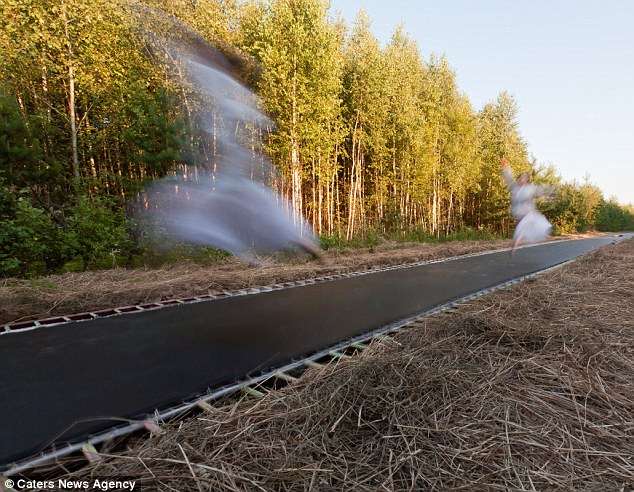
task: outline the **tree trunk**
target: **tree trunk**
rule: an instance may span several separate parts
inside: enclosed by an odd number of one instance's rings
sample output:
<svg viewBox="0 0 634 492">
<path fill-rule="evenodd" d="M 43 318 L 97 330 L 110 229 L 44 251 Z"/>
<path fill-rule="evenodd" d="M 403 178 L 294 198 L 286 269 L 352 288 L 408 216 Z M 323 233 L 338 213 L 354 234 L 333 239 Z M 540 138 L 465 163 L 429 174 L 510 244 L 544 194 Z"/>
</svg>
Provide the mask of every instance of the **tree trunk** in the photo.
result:
<svg viewBox="0 0 634 492">
<path fill-rule="evenodd" d="M 76 110 L 75 95 L 75 83 L 72 46 L 69 29 L 69 24 L 67 16 L 65 2 L 62 0 L 61 4 L 62 18 L 63 19 L 68 53 L 68 69 L 69 91 L 69 117 L 71 129 L 72 163 L 72 172 L 76 180 L 80 179 L 78 149 L 78 136 Z"/>
<path fill-rule="evenodd" d="M 450 192 L 449 199 L 448 209 L 447 214 L 446 235 L 447 237 L 450 233 L 451 226 L 453 207 L 454 203 L 453 196 L 453 192 Z"/>
<path fill-rule="evenodd" d="M 348 240 L 353 236 L 355 227 L 356 211 L 357 179 L 357 169 L 361 145 L 358 139 L 358 111 L 352 134 L 352 151 L 351 156 L 352 160 L 352 164 L 350 172 L 350 182 L 348 194 L 348 216 L 346 236 Z"/>
<path fill-rule="evenodd" d="M 318 156 L 317 165 L 317 180 L 318 178 L 317 187 L 317 226 L 316 231 L 320 236 L 323 232 L 324 226 L 323 207 L 324 209 L 324 188 L 327 187 L 327 172 L 323 168 L 323 156 L 321 151 Z M 327 153 L 326 155 L 326 162 L 327 160 Z"/>
<path fill-rule="evenodd" d="M 298 128 L 297 89 L 297 54 L 293 55 L 293 74 L 292 97 L 292 110 L 290 136 L 291 152 L 291 175 L 292 197 L 293 217 L 295 222 L 299 223 L 302 210 L 302 186 L 299 153 L 299 144 L 297 132 Z"/>
</svg>

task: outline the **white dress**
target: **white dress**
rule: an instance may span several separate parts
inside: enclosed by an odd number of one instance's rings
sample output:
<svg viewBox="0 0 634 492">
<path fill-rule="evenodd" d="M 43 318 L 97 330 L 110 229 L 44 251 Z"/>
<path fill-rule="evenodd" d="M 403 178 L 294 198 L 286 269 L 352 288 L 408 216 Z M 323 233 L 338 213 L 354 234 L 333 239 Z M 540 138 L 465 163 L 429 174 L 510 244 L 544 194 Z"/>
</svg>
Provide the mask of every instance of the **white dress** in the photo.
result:
<svg viewBox="0 0 634 492">
<path fill-rule="evenodd" d="M 547 238 L 553 228 L 548 221 L 537 209 L 534 203 L 534 199 L 547 193 L 547 189 L 543 187 L 528 183 L 521 185 L 514 180 L 512 172 L 509 166 L 503 168 L 504 178 L 511 192 L 511 215 L 519 221 L 514 232 L 513 241 L 531 243 L 542 241 Z"/>
</svg>

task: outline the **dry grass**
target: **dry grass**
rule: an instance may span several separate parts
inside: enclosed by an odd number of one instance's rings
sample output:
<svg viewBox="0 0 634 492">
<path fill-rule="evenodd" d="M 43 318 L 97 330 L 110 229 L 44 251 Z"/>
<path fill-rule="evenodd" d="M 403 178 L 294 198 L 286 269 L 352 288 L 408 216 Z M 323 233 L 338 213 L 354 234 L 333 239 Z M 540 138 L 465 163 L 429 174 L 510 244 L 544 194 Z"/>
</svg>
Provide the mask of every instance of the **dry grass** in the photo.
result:
<svg viewBox="0 0 634 492">
<path fill-rule="evenodd" d="M 358 490 L 630 490 L 634 483 L 634 275 L 634 239 L 604 248 L 558 270 L 461 307 L 457 312 L 437 315 L 370 346 L 359 355 L 306 373 L 297 382 L 258 401 L 247 399 L 231 404 L 221 404 L 195 417 L 164 425 L 165 433 L 136 441 L 125 451 L 79 473 L 81 479 L 135 478 L 140 490 Z"/>
<path fill-rule="evenodd" d="M 210 266 L 201 266 L 190 262 L 186 262 L 160 269 L 116 269 L 96 272 L 70 273 L 31 280 L 10 279 L 0 280 L 0 325 L 16 321 L 48 317 L 202 295 L 315 277 L 356 271 L 383 265 L 390 265 L 441 258 L 508 247 L 511 242 L 505 241 L 474 241 L 439 244 L 412 243 L 408 244 L 385 243 L 373 249 L 329 250 L 318 261 L 298 257 L 291 263 L 279 263 L 270 258 L 263 258 L 259 266 L 247 266 L 230 257 Z"/>
</svg>

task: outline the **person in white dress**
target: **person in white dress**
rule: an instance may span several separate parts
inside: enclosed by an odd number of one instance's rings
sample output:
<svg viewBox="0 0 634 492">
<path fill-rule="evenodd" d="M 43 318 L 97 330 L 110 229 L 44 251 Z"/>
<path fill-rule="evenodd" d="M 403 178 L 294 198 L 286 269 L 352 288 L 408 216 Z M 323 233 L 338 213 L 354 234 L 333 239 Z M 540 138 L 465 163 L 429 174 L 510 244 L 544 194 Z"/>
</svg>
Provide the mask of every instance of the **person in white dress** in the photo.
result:
<svg viewBox="0 0 634 492">
<path fill-rule="evenodd" d="M 503 175 L 511 194 L 511 214 L 518 222 L 513 236 L 512 255 L 521 243 L 532 243 L 541 241 L 547 238 L 553 228 L 548 221 L 537 209 L 533 199 L 547 194 L 549 190 L 541 186 L 529 183 L 529 174 L 523 173 L 515 180 L 513 177 L 513 172 L 506 159 L 502 158 L 501 162 Z"/>
</svg>

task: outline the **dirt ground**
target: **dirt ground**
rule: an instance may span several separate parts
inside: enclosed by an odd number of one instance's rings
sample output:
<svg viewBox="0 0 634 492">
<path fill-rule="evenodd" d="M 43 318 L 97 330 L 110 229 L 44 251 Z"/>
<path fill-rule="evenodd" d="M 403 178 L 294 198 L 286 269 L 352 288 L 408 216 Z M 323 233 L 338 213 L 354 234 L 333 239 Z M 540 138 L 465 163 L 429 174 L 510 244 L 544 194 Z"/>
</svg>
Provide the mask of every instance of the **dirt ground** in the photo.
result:
<svg viewBox="0 0 634 492">
<path fill-rule="evenodd" d="M 126 448 L 75 474 L 74 479 L 136 479 L 137 490 L 325 490 L 633 490 L 634 475 L 634 238 L 589 254 L 568 265 L 461 306 L 457 310 L 435 315 L 374 343 L 356 355 L 307 372 L 295 382 L 260 399 L 224 400 L 194 416 L 162 425 L 162 432 L 129 441 Z"/>
<path fill-rule="evenodd" d="M 129 269 L 117 268 L 112 270 L 55 275 L 31 280 L 17 279 L 0 279 L 0 326 L 8 323 L 146 303 L 215 293 L 329 275 L 358 271 L 380 266 L 391 265 L 443 258 L 490 250 L 510 247 L 510 241 L 506 240 L 491 241 L 471 241 L 434 244 L 385 242 L 372 249 L 327 250 L 318 260 L 306 257 L 285 258 L 284 262 L 270 258 L 261 258 L 259 265 L 246 265 L 231 257 L 208 266 L 202 266 L 188 261 L 159 269 Z"/>
</svg>

